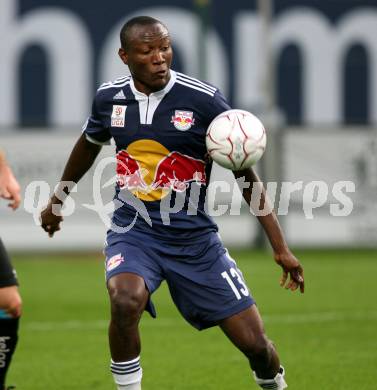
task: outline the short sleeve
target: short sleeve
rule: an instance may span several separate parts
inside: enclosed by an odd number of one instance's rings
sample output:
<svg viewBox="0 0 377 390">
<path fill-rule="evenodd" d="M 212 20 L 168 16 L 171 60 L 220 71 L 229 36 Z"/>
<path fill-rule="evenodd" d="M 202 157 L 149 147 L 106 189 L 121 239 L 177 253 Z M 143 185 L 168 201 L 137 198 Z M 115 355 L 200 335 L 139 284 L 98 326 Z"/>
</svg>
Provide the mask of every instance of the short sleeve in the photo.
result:
<svg viewBox="0 0 377 390">
<path fill-rule="evenodd" d="M 111 135 L 108 128 L 105 127 L 101 118 L 98 107 L 98 103 L 99 97 L 97 92 L 97 94 L 93 101 L 91 113 L 84 125 L 82 129 L 84 134 L 86 135 L 87 140 L 93 143 L 100 145 L 106 145 L 110 144 Z"/>
<path fill-rule="evenodd" d="M 208 103 L 206 109 L 206 113 L 208 121 L 208 124 L 217 116 L 223 112 L 231 109 L 231 108 L 223 94 L 218 90 L 217 89 L 212 99 Z"/>
</svg>

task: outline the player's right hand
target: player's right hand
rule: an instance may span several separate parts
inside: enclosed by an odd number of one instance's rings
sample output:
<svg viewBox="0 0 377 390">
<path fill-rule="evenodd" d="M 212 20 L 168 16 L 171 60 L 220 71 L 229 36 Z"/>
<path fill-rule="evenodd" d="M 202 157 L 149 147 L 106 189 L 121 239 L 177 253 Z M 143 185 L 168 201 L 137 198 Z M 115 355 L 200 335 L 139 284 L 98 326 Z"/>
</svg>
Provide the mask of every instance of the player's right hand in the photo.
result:
<svg viewBox="0 0 377 390">
<path fill-rule="evenodd" d="M 40 219 L 42 228 L 48 233 L 49 237 L 53 237 L 53 236 L 55 232 L 60 230 L 60 224 L 63 220 L 62 216 L 53 212 L 53 207 L 54 203 L 50 200 L 46 208 L 41 212 Z"/>
</svg>

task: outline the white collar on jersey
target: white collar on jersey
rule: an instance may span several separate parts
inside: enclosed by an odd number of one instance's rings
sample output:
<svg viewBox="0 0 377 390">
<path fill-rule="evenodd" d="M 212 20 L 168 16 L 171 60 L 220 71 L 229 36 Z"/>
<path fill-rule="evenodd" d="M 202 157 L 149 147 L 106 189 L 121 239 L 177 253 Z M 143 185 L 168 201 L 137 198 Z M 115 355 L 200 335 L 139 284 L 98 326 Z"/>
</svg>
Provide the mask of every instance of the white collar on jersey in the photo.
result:
<svg viewBox="0 0 377 390">
<path fill-rule="evenodd" d="M 130 83 L 130 87 L 134 95 L 136 100 L 138 101 L 139 109 L 140 124 L 152 124 L 154 114 L 158 106 L 164 97 L 172 88 L 176 81 L 176 73 L 172 70 L 170 70 L 170 79 L 166 86 L 163 89 L 147 95 L 139 91 L 135 87 L 132 77 Z"/>
<path fill-rule="evenodd" d="M 154 92 L 149 95 L 147 95 L 137 90 L 135 86 L 133 78 L 131 77 L 130 83 L 130 87 L 137 101 L 150 98 L 156 98 L 160 100 L 169 92 L 175 83 L 176 79 L 176 72 L 170 69 L 170 79 L 166 86 L 162 89 L 158 91 Z"/>
</svg>

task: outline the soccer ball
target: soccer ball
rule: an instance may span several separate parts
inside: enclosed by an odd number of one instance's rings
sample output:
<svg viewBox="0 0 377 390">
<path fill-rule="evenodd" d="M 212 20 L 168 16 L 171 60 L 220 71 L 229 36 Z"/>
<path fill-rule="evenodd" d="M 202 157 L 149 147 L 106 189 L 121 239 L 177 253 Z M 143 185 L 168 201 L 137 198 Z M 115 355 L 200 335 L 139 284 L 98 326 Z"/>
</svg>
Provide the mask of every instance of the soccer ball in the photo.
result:
<svg viewBox="0 0 377 390">
<path fill-rule="evenodd" d="M 224 112 L 219 115 L 212 121 L 207 130 L 206 137 L 206 144 L 209 155 L 212 159 L 222 167 L 236 171 L 248 168 L 257 163 L 262 156 L 266 146 L 266 132 L 264 127 L 260 120 L 250 112 L 238 109 L 233 109 Z"/>
</svg>

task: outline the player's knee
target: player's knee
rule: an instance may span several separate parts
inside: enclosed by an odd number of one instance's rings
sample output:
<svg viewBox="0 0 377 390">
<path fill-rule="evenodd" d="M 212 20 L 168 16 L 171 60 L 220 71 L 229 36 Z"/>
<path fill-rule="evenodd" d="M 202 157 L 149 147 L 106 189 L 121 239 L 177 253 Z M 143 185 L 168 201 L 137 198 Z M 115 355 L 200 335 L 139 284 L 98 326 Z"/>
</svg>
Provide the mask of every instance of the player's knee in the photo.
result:
<svg viewBox="0 0 377 390">
<path fill-rule="evenodd" d="M 125 320 L 131 320 L 139 318 L 143 310 L 143 304 L 145 300 L 145 293 L 140 291 L 133 291 L 127 288 L 114 286 L 116 287 L 109 287 L 109 294 L 111 303 L 112 311 L 112 316 L 118 318 L 122 318 Z"/>
<path fill-rule="evenodd" d="M 254 359 L 262 359 L 264 360 L 270 356 L 273 348 L 273 346 L 271 342 L 264 333 L 257 333 L 259 334 L 254 334 L 249 343 L 245 346 L 245 350 L 243 351 L 249 358 Z"/>
<path fill-rule="evenodd" d="M 19 298 L 11 302 L 11 304 L 7 310 L 10 315 L 15 318 L 19 318 L 21 316 L 22 312 L 22 301 L 20 297 L 17 297 Z"/>
<path fill-rule="evenodd" d="M 20 317 L 22 313 L 22 300 L 18 291 L 17 287 L 13 286 L 5 288 L 0 290 L 0 309 L 6 313 L 11 317 L 16 318 Z"/>
</svg>

